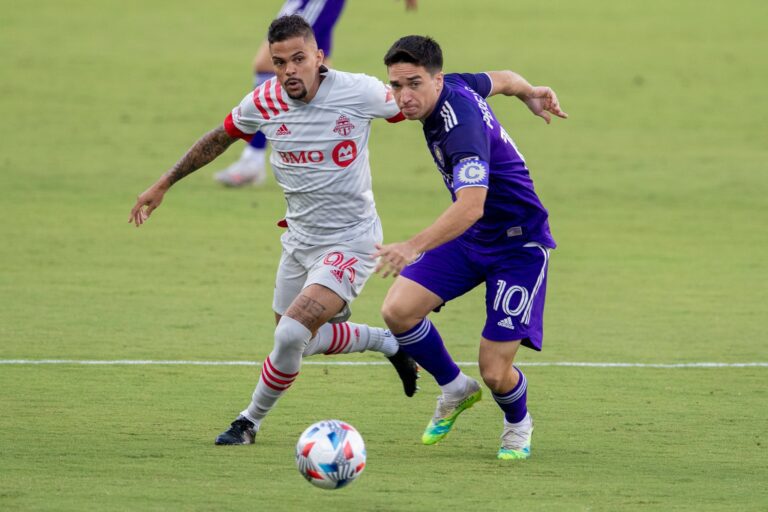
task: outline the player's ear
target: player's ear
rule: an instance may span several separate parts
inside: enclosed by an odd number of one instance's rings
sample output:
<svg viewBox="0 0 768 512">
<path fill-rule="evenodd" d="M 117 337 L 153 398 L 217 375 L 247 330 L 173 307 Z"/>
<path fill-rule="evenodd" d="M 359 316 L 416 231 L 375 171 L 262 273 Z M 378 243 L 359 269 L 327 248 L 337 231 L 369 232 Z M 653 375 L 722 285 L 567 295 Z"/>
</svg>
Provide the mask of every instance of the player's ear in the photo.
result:
<svg viewBox="0 0 768 512">
<path fill-rule="evenodd" d="M 438 91 L 442 90 L 444 78 L 444 74 L 441 70 L 434 75 L 433 79 L 435 82 L 436 87 Z"/>
<path fill-rule="evenodd" d="M 318 66 L 323 65 L 325 59 L 324 52 L 323 50 L 318 48 L 317 52 Z"/>
</svg>

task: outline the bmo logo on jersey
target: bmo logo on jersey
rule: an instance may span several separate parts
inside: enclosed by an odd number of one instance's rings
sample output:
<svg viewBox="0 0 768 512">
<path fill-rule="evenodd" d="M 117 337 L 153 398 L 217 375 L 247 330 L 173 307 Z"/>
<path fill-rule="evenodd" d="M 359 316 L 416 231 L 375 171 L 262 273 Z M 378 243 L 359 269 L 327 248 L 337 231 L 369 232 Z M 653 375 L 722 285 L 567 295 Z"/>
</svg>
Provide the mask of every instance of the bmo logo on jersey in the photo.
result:
<svg viewBox="0 0 768 512">
<path fill-rule="evenodd" d="M 314 150 L 307 151 L 301 150 L 299 151 L 279 151 L 277 152 L 283 163 L 292 164 L 320 163 L 324 161 L 324 156 L 322 151 Z"/>
<path fill-rule="evenodd" d="M 333 149 L 332 154 L 333 161 L 340 167 L 347 167 L 357 158 L 357 147 L 354 141 L 350 140 L 339 142 Z"/>
</svg>

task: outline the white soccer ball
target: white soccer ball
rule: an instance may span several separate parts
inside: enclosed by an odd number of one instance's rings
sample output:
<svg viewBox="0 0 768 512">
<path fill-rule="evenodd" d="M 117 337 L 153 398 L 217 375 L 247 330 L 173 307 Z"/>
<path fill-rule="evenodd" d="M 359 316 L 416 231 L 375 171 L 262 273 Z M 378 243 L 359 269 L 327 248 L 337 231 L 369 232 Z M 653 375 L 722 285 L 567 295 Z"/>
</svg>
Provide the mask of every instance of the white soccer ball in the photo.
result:
<svg viewBox="0 0 768 512">
<path fill-rule="evenodd" d="M 363 472 L 366 462 L 366 451 L 363 439 L 354 427 L 340 420 L 325 420 L 316 423 L 307 428 L 301 435 L 296 446 L 296 463 L 300 472 L 311 484 L 324 489 L 336 489 L 346 486 L 357 478 Z"/>
</svg>

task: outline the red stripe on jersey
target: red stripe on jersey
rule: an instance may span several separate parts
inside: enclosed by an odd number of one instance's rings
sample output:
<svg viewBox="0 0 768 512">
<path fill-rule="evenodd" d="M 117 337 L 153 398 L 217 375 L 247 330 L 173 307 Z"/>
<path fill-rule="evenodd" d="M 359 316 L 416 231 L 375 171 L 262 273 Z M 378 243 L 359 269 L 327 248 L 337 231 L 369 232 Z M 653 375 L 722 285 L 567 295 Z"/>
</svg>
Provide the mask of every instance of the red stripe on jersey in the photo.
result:
<svg viewBox="0 0 768 512">
<path fill-rule="evenodd" d="M 269 119 L 269 115 L 268 113 L 261 103 L 259 96 L 262 89 L 263 85 L 254 90 L 253 95 L 253 100 L 254 104 L 257 108 L 261 114 L 264 119 Z"/>
<path fill-rule="evenodd" d="M 400 112 L 393 117 L 385 119 L 390 123 L 397 123 L 402 121 L 406 119 L 405 118 L 404 113 Z"/>
<path fill-rule="evenodd" d="M 241 131 L 234 123 L 233 118 L 230 112 L 225 119 L 223 123 L 224 129 L 231 137 L 235 138 L 239 138 L 250 142 L 254 135 L 255 134 L 247 134 Z"/>
<path fill-rule="evenodd" d="M 278 81 L 276 84 L 275 91 L 275 95 L 278 102 L 280 106 L 283 110 L 287 112 L 289 108 L 287 104 L 283 99 L 282 94 L 282 87 L 281 85 Z"/>
<path fill-rule="evenodd" d="M 275 116 L 281 112 L 275 107 L 274 101 L 272 99 L 270 91 L 272 83 L 271 79 L 264 84 L 264 91 L 266 104 L 270 109 Z"/>
</svg>

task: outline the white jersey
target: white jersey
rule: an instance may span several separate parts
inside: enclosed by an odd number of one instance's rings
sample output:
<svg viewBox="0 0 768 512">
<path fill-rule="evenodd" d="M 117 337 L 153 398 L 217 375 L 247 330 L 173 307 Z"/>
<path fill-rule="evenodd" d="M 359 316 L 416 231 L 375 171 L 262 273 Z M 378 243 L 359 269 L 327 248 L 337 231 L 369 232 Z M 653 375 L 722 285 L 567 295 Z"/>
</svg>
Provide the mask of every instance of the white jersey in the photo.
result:
<svg viewBox="0 0 768 512">
<path fill-rule="evenodd" d="M 366 75 L 327 70 L 314 98 L 308 103 L 289 98 L 275 78 L 269 80 L 247 95 L 226 119 L 224 125 L 230 135 L 248 139 L 257 131 L 261 131 L 271 143 L 272 151 L 270 160 L 276 180 L 283 189 L 287 203 L 286 218 L 290 233 L 301 242 L 311 244 L 328 244 L 352 239 L 367 231 L 378 218 L 372 192 L 368 148 L 371 120 L 375 118 L 386 118 L 391 121 L 400 120 L 399 110 L 389 89 L 378 79 Z"/>
</svg>

